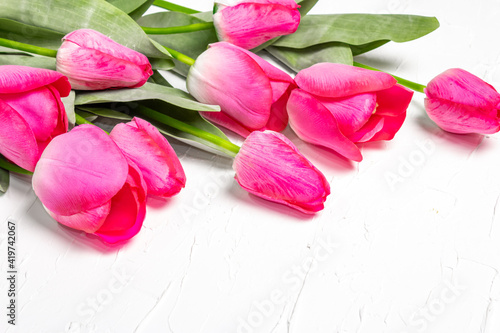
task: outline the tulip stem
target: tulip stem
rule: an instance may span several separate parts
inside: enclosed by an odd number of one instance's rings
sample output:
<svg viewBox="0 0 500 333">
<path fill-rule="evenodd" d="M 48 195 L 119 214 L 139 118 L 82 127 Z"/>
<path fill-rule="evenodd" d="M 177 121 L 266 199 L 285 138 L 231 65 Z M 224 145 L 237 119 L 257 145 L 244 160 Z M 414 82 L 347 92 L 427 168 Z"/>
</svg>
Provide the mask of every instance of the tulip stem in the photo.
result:
<svg viewBox="0 0 500 333">
<path fill-rule="evenodd" d="M 182 26 L 166 27 L 161 28 L 145 27 L 141 27 L 146 34 L 159 35 L 175 34 L 193 32 L 212 29 L 214 26 L 212 22 L 205 22 L 203 23 L 199 23 Z"/>
<path fill-rule="evenodd" d="M 195 61 L 194 59 L 188 56 L 170 48 L 163 46 L 171 55 L 173 58 L 181 62 L 190 66 L 194 65 Z"/>
<path fill-rule="evenodd" d="M 2 168 L 9 171 L 15 172 L 21 174 L 30 175 L 34 174 L 33 173 L 18 166 L 10 162 L 4 157 L 1 154 L 0 157 L 0 168 Z"/>
<path fill-rule="evenodd" d="M 53 57 L 55 58 L 57 54 L 57 50 L 54 50 L 23 43 L 7 39 L 1 38 L 0 39 L 0 46 L 3 46 L 9 48 L 26 52 L 34 54 L 43 55 L 41 56 Z"/>
<path fill-rule="evenodd" d="M 396 79 L 400 85 L 402 85 L 417 92 L 424 93 L 424 88 L 425 90 L 426 86 L 412 81 L 407 80 L 403 78 L 388 73 Z M 366 69 L 383 72 L 383 71 L 372 67 L 367 65 L 356 62 L 353 63 L 354 66 Z"/>
<path fill-rule="evenodd" d="M 199 13 L 201 12 L 192 9 L 175 4 L 164 0 L 155 0 L 153 4 L 158 7 L 160 7 L 170 11 L 173 11 L 188 14 L 192 14 Z"/>
<path fill-rule="evenodd" d="M 200 129 L 190 125 L 164 114 L 144 106 L 140 105 L 134 110 L 139 114 L 168 126 L 184 132 L 195 136 L 204 140 L 212 143 L 228 151 L 232 152 L 231 156 L 233 157 L 239 152 L 240 148 L 239 146 L 234 144 L 231 142 L 209 132 Z"/>
</svg>

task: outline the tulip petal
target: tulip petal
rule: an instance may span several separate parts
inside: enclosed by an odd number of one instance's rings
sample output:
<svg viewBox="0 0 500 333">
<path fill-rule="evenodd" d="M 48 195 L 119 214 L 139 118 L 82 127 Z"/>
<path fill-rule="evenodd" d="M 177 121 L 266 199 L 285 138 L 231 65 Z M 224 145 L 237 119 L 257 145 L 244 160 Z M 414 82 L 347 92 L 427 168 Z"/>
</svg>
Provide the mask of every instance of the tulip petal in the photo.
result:
<svg viewBox="0 0 500 333">
<path fill-rule="evenodd" d="M 392 140 L 403 124 L 406 117 L 406 112 L 401 114 L 393 117 L 389 116 L 383 116 L 384 121 L 383 124 L 383 128 L 374 135 L 369 141 L 379 141 L 386 140 L 384 141 Z"/>
<path fill-rule="evenodd" d="M 236 133 L 241 136 L 246 138 L 254 129 L 250 129 L 245 127 L 245 126 L 231 118 L 222 112 L 199 112 L 204 118 L 213 123 L 217 124 L 230 130 Z"/>
<path fill-rule="evenodd" d="M 59 215 L 51 211 L 46 208 L 46 210 L 50 216 L 60 223 L 71 228 L 84 231 L 88 233 L 93 233 L 100 228 L 106 219 L 109 213 L 111 206 L 111 200 L 103 204 L 103 205 L 89 210 L 76 213 L 72 215 L 67 216 L 63 215 Z"/>
<path fill-rule="evenodd" d="M 57 100 L 60 100 L 59 96 L 55 98 L 52 91 L 47 87 L 41 87 L 32 90 L 18 93 L 0 94 L 0 98 L 18 112 L 26 121 L 32 130 L 37 140 L 42 141 L 48 140 L 51 136 L 57 125 L 60 111 Z"/>
<path fill-rule="evenodd" d="M 413 91 L 398 84 L 390 88 L 376 92 L 377 98 L 377 105 L 376 114 L 383 116 L 396 116 L 405 113 L 412 99 L 413 95 Z"/>
<path fill-rule="evenodd" d="M 206 51 L 199 56 L 189 72 L 187 79 L 187 89 L 200 102 L 220 105 L 222 110 L 230 117 L 237 121 L 255 129 L 262 128 L 268 121 L 273 98 L 271 84 L 265 73 L 257 63 L 240 49 L 227 43 L 215 43 Z"/>
<path fill-rule="evenodd" d="M 120 44 L 103 34 L 95 30 L 89 29 L 79 29 L 67 34 L 63 39 L 63 41 L 68 41 L 77 45 L 83 49 L 91 50 L 95 50 L 110 56 L 111 57 L 125 61 L 145 69 L 151 68 L 148 58 L 144 55 Z M 150 75 L 152 75 L 151 71 Z"/>
<path fill-rule="evenodd" d="M 359 143 L 371 141 L 374 136 L 383 129 L 384 125 L 384 118 L 380 116 L 373 115 L 368 121 L 361 129 L 349 136 L 349 139 L 353 142 Z"/>
<path fill-rule="evenodd" d="M 152 73 L 151 65 L 139 66 L 133 62 L 115 57 L 114 54 L 108 54 L 98 50 L 85 48 L 71 42 L 66 42 L 58 49 L 57 60 L 57 70 L 62 73 L 68 76 L 70 82 L 73 89 L 80 90 L 103 90 L 103 89 L 124 87 L 133 88 L 142 86 L 147 80 Z"/>
<path fill-rule="evenodd" d="M 119 124 L 114 127 L 110 134 L 111 139 L 115 142 L 125 155 L 135 163 L 141 171 L 148 188 L 148 193 L 152 195 L 163 197 L 170 197 L 178 193 L 185 186 L 186 178 L 181 164 L 175 152 L 170 145 L 165 137 L 160 134 L 157 128 L 146 121 L 135 117 L 132 121 L 126 124 Z"/>
<path fill-rule="evenodd" d="M 256 131 L 251 133 L 244 143 L 233 164 L 233 168 L 236 172 L 236 179 L 241 186 L 250 193 L 265 199 L 287 205 L 307 214 L 311 214 L 323 209 L 326 198 L 330 193 L 330 187 L 323 174 L 308 161 L 284 135 L 270 131 L 261 132 Z"/>
<path fill-rule="evenodd" d="M 4 66 L 0 66 L 0 92 L 3 94 L 18 93 L 33 90 L 44 86 L 53 85 L 59 92 L 60 96 L 65 97 L 69 95 L 71 88 L 67 78 L 62 74 L 58 72 L 50 70 L 23 66 L 11 65 L 6 65 Z"/>
<path fill-rule="evenodd" d="M 287 7 L 291 9 L 296 9 L 301 7 L 293 0 L 219 0 L 215 2 L 215 3 L 219 5 L 234 6 L 243 3 L 267 4 L 274 4 L 281 5 Z"/>
<path fill-rule="evenodd" d="M 43 153 L 36 167 L 33 179 L 33 189 L 48 210 L 57 215 L 68 216 L 100 207 L 120 191 L 127 179 L 128 167 L 127 161 L 115 143 L 108 137 L 104 131 L 93 125 L 80 125 L 68 133 L 60 135 L 53 139 Z M 68 184 L 68 186 L 59 186 L 55 184 Z"/>
<path fill-rule="evenodd" d="M 347 137 L 361 128 L 368 120 L 372 115 L 376 107 L 376 97 L 375 93 L 366 93 L 338 99 L 315 97 L 320 103 L 330 111 L 335 118 L 341 132 Z"/>
<path fill-rule="evenodd" d="M 425 90 L 426 95 L 430 99 L 438 99 L 452 102 L 452 103 L 465 105 L 484 109 L 486 112 L 490 112 L 488 116 L 496 116 L 496 109 L 500 102 L 500 94 L 490 85 L 478 77 L 462 69 L 454 68 L 456 69 L 450 69 L 439 75 L 429 82 Z"/>
<path fill-rule="evenodd" d="M 223 8 L 213 15 L 214 24 L 219 40 L 228 42 L 248 50 L 258 46 L 269 40 L 276 37 L 293 33 L 296 31 L 300 22 L 300 14 L 298 10 L 280 4 L 266 3 L 241 3 L 234 6 L 229 6 Z"/>
<path fill-rule="evenodd" d="M 17 165 L 29 171 L 34 171 L 37 162 L 40 156 L 40 153 L 35 136 L 29 125 L 26 121 L 20 114 L 1 99 L 0 100 L 0 153 Z"/>
<path fill-rule="evenodd" d="M 111 202 L 111 209 L 104 223 L 95 233 L 98 236 L 105 242 L 112 244 L 130 239 L 139 232 L 145 219 L 146 205 L 146 185 L 142 177 L 141 171 L 134 163 L 129 160 L 129 174 L 126 182 L 122 189 L 114 196 Z"/>
<path fill-rule="evenodd" d="M 304 141 L 329 148 L 348 158 L 358 162 L 363 159 L 358 147 L 341 132 L 335 118 L 327 108 L 320 103 L 317 99 L 307 92 L 300 89 L 295 89 L 292 92 L 287 105 L 290 125 L 296 134 Z"/>
<path fill-rule="evenodd" d="M 343 64 L 327 63 L 319 63 L 303 70 L 299 72 L 295 78 L 295 81 L 300 88 L 316 96 L 338 98 L 369 92 L 373 92 L 390 88 L 398 82 L 392 76 L 386 73 L 364 69 Z"/>
<path fill-rule="evenodd" d="M 498 132 L 500 129 L 500 118 L 496 115 L 491 116 L 481 108 L 450 102 L 450 101 L 437 98 L 425 98 L 425 108 L 430 118 L 440 127 L 444 130 L 453 133 L 462 134 L 473 133 L 492 134 Z M 495 108 L 494 113 L 498 113 Z"/>
<path fill-rule="evenodd" d="M 280 99 L 273 104 L 271 108 L 271 113 L 268 122 L 265 127 L 265 129 L 280 132 L 284 130 L 288 124 L 288 120 L 287 105 L 290 94 L 290 92 L 286 92 L 286 93 L 282 95 Z"/>
</svg>

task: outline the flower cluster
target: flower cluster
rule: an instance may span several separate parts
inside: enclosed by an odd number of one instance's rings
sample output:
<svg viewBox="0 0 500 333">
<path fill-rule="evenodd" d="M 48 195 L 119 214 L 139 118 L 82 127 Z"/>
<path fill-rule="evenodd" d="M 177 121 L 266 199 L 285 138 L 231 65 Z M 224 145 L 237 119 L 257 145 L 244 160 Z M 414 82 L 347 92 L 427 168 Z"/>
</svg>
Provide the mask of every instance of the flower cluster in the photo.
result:
<svg viewBox="0 0 500 333">
<path fill-rule="evenodd" d="M 473 133 L 490 134 L 500 131 L 500 95 L 492 86 L 465 70 L 452 68 L 437 76 L 425 87 L 355 63 L 347 64 L 318 61 L 313 66 L 305 66 L 293 77 L 249 50 L 276 42 L 277 37 L 295 34 L 304 15 L 294 0 L 223 0 L 216 2 L 213 21 L 173 28 L 178 31 L 197 33 L 197 27 L 213 29 L 219 40 L 206 42 L 195 59 L 150 39 L 144 32 L 166 34 L 168 29 L 132 26 L 128 30 L 143 39 L 122 45 L 101 32 L 86 28 L 67 33 L 57 51 L 1 39 L 1 45 L 56 58 L 55 70 L 13 65 L 0 66 L 0 153 L 6 160 L 1 166 L 15 172 L 21 170 L 32 174 L 33 189 L 50 215 L 61 224 L 94 235 L 111 244 L 128 240 L 139 232 L 145 218 L 148 195 L 169 199 L 185 188 L 186 176 L 176 153 L 163 134 L 169 134 L 197 146 L 201 144 L 234 157 L 235 179 L 241 187 L 253 195 L 311 214 L 321 211 L 330 192 L 330 186 L 324 175 L 281 132 L 289 125 L 299 138 L 308 143 L 325 147 L 348 159 L 359 162 L 363 159 L 359 145 L 369 142 L 393 139 L 404 123 L 414 90 L 425 93 L 425 108 L 429 117 L 445 131 L 460 134 Z M 171 87 L 149 61 L 174 66 L 171 57 L 191 66 L 186 79 L 187 94 Z M 109 134 L 91 122 L 94 115 L 119 119 Z M 232 143 L 212 123 L 222 126 L 245 138 L 241 148 Z M 66 110 L 61 99 L 70 95 L 72 89 L 77 96 Z M 77 126 L 69 131 L 68 115 L 76 111 Z M 283 42 L 286 51 L 308 57 Z M 115 106 L 124 102 L 126 112 Z M 122 21 L 131 21 L 126 12 Z M 91 8 L 88 17 L 99 10 Z M 307 47 L 298 43 L 297 49 Z"/>
</svg>

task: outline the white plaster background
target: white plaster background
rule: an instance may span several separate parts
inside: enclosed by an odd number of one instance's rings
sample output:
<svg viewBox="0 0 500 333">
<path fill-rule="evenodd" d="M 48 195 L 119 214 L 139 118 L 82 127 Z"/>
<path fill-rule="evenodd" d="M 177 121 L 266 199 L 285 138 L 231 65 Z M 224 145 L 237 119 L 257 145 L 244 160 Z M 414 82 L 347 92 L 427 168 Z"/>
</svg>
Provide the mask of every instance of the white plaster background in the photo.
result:
<svg viewBox="0 0 500 333">
<path fill-rule="evenodd" d="M 170 332 L 181 333 L 270 332 L 415 333 L 500 333 L 500 136 L 454 135 L 441 132 L 425 115 L 422 95 L 416 93 L 404 125 L 392 142 L 362 145 L 364 161 L 358 164 L 349 162 L 326 150 L 303 143 L 289 130 L 284 131 L 305 155 L 326 175 L 333 189 L 323 212 L 311 217 L 248 195 L 232 178 L 231 160 L 210 154 L 171 140 L 188 176 L 187 186 L 178 196 L 167 201 L 152 200 L 143 229 L 133 240 L 120 248 L 108 248 L 82 234 L 60 226 L 48 216 L 30 191 L 29 178 L 14 176 L 8 193 L 0 197 L 0 222 L 12 216 L 18 219 L 18 327 L 6 326 L 6 224 L 0 230 L 0 265 L 1 332 L 76 332 L 87 333 Z M 500 0 L 390 0 L 331 1 L 321 0 L 312 13 L 366 12 L 371 13 L 406 13 L 437 16 L 442 26 L 429 36 L 406 44 L 392 43 L 357 59 L 424 84 L 448 67 L 463 67 L 500 88 Z M 208 0 L 178 1 L 201 10 L 210 10 L 212 5 Z M 392 185 L 385 178 L 399 174 L 402 181 Z M 170 77 L 178 87 L 183 85 L 180 80 Z M 311 258 L 317 259 L 311 267 Z"/>
</svg>

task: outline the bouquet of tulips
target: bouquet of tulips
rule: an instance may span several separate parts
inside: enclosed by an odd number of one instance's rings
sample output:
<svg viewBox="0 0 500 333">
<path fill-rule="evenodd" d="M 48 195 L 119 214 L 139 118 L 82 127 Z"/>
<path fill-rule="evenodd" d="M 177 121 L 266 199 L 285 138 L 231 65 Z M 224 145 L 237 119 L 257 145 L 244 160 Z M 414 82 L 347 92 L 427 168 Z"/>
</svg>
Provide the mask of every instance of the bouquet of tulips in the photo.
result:
<svg viewBox="0 0 500 333">
<path fill-rule="evenodd" d="M 166 136 L 209 151 L 234 158 L 235 180 L 249 193 L 309 214 L 321 211 L 331 188 L 322 173 L 281 133 L 288 125 L 305 142 L 324 147 L 358 163 L 363 157 L 357 144 L 393 139 L 405 120 L 407 109 L 415 91 L 426 95 L 425 108 L 430 118 L 443 130 L 453 133 L 497 133 L 500 129 L 500 94 L 489 84 L 462 69 L 450 69 L 437 76 L 426 86 L 400 78 L 353 61 L 353 57 L 368 52 L 389 42 L 407 42 L 421 37 L 440 27 L 435 18 L 409 15 L 338 14 L 334 15 L 306 15 L 318 0 L 216 0 L 213 12 L 201 12 L 162 0 L 52 0 L 1 0 L 0 12 L 0 191 L 7 191 L 10 172 L 32 175 L 33 189 L 49 214 L 61 224 L 96 235 L 109 244 L 126 241 L 138 233 L 145 218 L 147 196 L 167 198 L 178 194 L 186 185 L 186 175 Z M 172 87 L 162 75 L 161 70 L 171 70 L 186 77 L 187 92 Z M 293 77 L 258 56 L 265 51 L 297 74 Z M 231 142 L 218 125 L 245 139 L 241 147 Z M 152 5 L 165 9 L 157 13 L 144 15 Z M 113 128 L 99 121 L 104 118 L 113 119 Z"/>
</svg>

